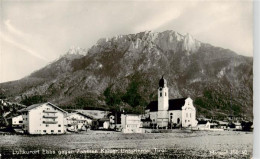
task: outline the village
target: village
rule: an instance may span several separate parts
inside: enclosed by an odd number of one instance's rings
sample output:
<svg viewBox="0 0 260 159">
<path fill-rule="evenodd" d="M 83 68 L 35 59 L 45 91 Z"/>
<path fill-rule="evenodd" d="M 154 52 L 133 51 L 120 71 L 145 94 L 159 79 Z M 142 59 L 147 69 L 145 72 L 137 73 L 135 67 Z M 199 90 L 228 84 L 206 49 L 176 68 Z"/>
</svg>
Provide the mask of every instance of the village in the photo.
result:
<svg viewBox="0 0 260 159">
<path fill-rule="evenodd" d="M 147 106 L 144 114 L 126 114 L 123 109 L 122 112 L 113 112 L 101 110 L 79 110 L 81 109 L 66 111 L 52 103 L 48 102 L 44 103 L 34 104 L 18 111 L 18 115 L 8 117 L 7 120 L 10 129 L 16 133 L 21 134 L 41 135 L 50 134 L 58 134 L 77 133 L 91 130 L 113 131 L 125 133 L 147 133 L 170 132 L 174 132 L 171 130 L 196 131 L 252 131 L 253 127 L 252 123 L 240 117 L 229 116 L 223 120 L 216 120 L 213 118 L 196 118 L 196 109 L 193 104 L 193 100 L 189 97 L 176 99 L 169 99 L 167 83 L 166 79 L 163 77 L 159 80 L 158 95 L 158 101 L 151 101 Z M 0 100 L 1 104 L 5 106 L 5 100 Z"/>
</svg>

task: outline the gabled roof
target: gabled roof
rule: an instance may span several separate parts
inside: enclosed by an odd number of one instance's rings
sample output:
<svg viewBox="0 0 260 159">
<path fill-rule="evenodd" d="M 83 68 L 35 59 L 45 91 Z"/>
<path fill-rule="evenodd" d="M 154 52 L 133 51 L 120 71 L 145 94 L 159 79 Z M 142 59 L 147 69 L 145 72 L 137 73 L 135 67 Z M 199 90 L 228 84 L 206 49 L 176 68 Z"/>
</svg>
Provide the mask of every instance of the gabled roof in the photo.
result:
<svg viewBox="0 0 260 159">
<path fill-rule="evenodd" d="M 180 98 L 178 99 L 170 99 L 169 102 L 169 109 L 167 110 L 182 110 L 183 105 L 184 107 L 185 101 L 188 98 Z M 154 112 L 158 111 L 158 101 L 153 101 L 151 102 L 150 102 L 146 108 L 146 109 L 150 109 L 150 112 Z"/>
<path fill-rule="evenodd" d="M 50 105 L 55 108 L 63 112 L 64 113 L 68 113 L 66 111 L 53 104 L 49 102 L 45 102 L 47 103 L 42 103 L 34 104 L 30 106 L 26 107 L 28 108 L 24 108 L 18 111 L 22 112 L 26 112 L 31 110 L 35 108 L 45 104 Z"/>
<path fill-rule="evenodd" d="M 201 124 L 207 124 L 208 121 L 200 120 L 199 122 L 198 120 L 198 125 Z"/>
<path fill-rule="evenodd" d="M 98 119 L 98 121 L 110 121 L 110 119 L 108 118 L 100 118 L 102 119 Z"/>
<path fill-rule="evenodd" d="M 144 118 L 146 119 L 141 119 L 142 122 L 146 122 L 147 121 L 148 122 L 153 121 L 149 118 Z"/>
<path fill-rule="evenodd" d="M 149 109 L 151 113 L 152 112 L 158 111 L 158 101 L 153 101 L 151 102 L 150 102 L 146 108 L 147 109 Z"/>
<path fill-rule="evenodd" d="M 228 122 L 220 121 L 217 122 L 221 125 L 228 125 Z"/>
<path fill-rule="evenodd" d="M 25 112 L 33 109 L 41 105 L 46 104 L 44 103 L 37 103 L 39 104 L 34 104 L 20 110 L 18 111 L 22 112 Z"/>
<path fill-rule="evenodd" d="M 76 111 L 75 113 L 83 116 L 88 118 L 93 119 L 93 117 L 89 115 Z"/>
<path fill-rule="evenodd" d="M 169 110 L 182 110 L 182 106 L 184 106 L 185 102 L 185 100 L 188 98 L 181 98 L 177 99 L 170 99 L 169 102 Z"/>
<path fill-rule="evenodd" d="M 19 116 L 23 116 L 21 115 L 13 115 L 15 116 L 11 116 L 5 119 L 11 119 Z"/>
</svg>

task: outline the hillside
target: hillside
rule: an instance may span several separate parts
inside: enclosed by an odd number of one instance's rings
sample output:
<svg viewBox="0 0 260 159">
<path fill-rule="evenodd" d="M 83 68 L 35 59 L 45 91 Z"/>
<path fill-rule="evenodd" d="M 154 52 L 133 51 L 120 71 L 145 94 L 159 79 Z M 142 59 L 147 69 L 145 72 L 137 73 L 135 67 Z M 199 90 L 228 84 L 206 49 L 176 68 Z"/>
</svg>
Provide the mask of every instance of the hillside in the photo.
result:
<svg viewBox="0 0 260 159">
<path fill-rule="evenodd" d="M 253 114 L 253 58 L 239 55 L 232 51 L 201 42 L 195 39 L 190 35 L 182 35 L 174 31 L 165 31 L 160 33 L 144 32 L 133 34 L 116 36 L 111 38 L 105 38 L 98 40 L 96 44 L 88 50 L 78 48 L 70 51 L 58 60 L 20 80 L 0 84 L 1 90 L 1 95 L 5 96 L 10 100 L 27 104 L 38 99 L 41 101 L 47 100 L 65 108 L 99 108 L 112 110 L 121 107 L 130 112 L 142 112 L 144 107 L 152 100 L 157 100 L 157 94 L 158 82 L 162 75 L 167 79 L 168 83 L 170 98 L 177 98 L 190 96 L 193 99 L 198 111 L 199 116 L 216 116 L 220 118 L 227 115 L 237 115 L 246 116 L 252 120 Z M 86 54 L 83 56 L 77 52 Z"/>
</svg>

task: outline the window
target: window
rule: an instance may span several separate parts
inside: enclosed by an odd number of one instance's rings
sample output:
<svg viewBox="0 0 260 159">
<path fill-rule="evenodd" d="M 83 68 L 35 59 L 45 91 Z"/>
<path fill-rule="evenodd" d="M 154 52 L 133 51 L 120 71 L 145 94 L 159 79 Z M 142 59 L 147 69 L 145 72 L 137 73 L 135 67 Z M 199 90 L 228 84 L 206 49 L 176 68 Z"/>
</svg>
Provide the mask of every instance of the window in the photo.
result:
<svg viewBox="0 0 260 159">
<path fill-rule="evenodd" d="M 173 117 L 173 113 L 170 113 L 170 119 L 172 120 Z"/>
<path fill-rule="evenodd" d="M 165 91 L 165 97 L 167 95 Z"/>
<path fill-rule="evenodd" d="M 46 133 L 46 130 L 44 130 L 42 131 Z"/>
<path fill-rule="evenodd" d="M 162 97 L 162 92 L 160 92 L 160 97 Z"/>
<path fill-rule="evenodd" d="M 23 123 L 23 121 L 19 121 L 19 123 Z"/>
<path fill-rule="evenodd" d="M 59 127 L 61 127 L 60 123 L 58 126 Z"/>
<path fill-rule="evenodd" d="M 54 131 L 55 130 L 51 130 L 52 134 Z"/>
<path fill-rule="evenodd" d="M 61 132 L 61 130 L 58 130 L 58 132 Z"/>
<path fill-rule="evenodd" d="M 46 127 L 49 127 L 48 123 L 47 125 L 46 123 Z"/>
</svg>

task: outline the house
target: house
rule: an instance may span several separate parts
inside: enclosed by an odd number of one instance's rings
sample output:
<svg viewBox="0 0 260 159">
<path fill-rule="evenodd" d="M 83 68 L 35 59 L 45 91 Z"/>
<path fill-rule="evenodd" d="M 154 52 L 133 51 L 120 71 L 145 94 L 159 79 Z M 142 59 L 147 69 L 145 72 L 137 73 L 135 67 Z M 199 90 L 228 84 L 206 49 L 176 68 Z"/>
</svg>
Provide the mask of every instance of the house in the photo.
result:
<svg viewBox="0 0 260 159">
<path fill-rule="evenodd" d="M 218 124 L 214 122 L 211 122 L 210 125 L 210 129 L 218 129 Z"/>
<path fill-rule="evenodd" d="M 144 118 L 146 119 L 141 119 L 142 124 L 144 128 L 150 128 L 151 126 L 152 120 L 149 118 Z"/>
<path fill-rule="evenodd" d="M 210 122 L 208 121 L 200 120 L 202 121 L 198 121 L 197 126 L 197 130 L 210 130 Z"/>
<path fill-rule="evenodd" d="M 64 120 L 67 113 L 67 112 L 55 105 L 49 102 L 45 103 L 35 104 L 21 110 L 19 111 L 22 113 L 23 123 L 23 129 L 25 133 L 32 134 L 61 134 L 65 133 L 65 128 L 64 124 L 65 124 Z"/>
<path fill-rule="evenodd" d="M 190 97 L 186 98 L 172 99 L 169 100 L 169 96 L 167 84 L 167 81 L 166 81 L 163 76 L 159 81 L 158 94 L 158 99 L 159 100 L 150 102 L 146 108 L 145 113 L 146 111 L 146 118 L 150 117 L 149 118 L 152 120 L 152 125 L 157 125 L 157 127 L 165 128 L 170 127 L 194 127 L 197 125 L 196 114 L 196 110 L 194 106 L 193 105 L 193 101 Z"/>
<path fill-rule="evenodd" d="M 228 127 L 228 122 L 220 121 L 218 121 L 218 124 L 219 128 L 226 130 Z"/>
<path fill-rule="evenodd" d="M 121 127 L 121 113 L 119 112 L 112 112 L 107 115 L 107 116 L 109 119 L 109 125 L 110 123 L 109 128 L 112 129 L 117 129 Z"/>
<path fill-rule="evenodd" d="M 242 127 L 240 122 L 233 123 L 235 124 L 235 130 L 242 130 Z"/>
<path fill-rule="evenodd" d="M 71 113 L 68 113 L 66 117 L 65 124 L 68 128 L 68 129 L 72 131 L 72 130 L 75 131 L 82 130 L 86 130 L 86 128 L 92 124 L 92 122 L 93 118 L 91 116 L 84 114 L 80 112 L 75 112 Z"/>
<path fill-rule="evenodd" d="M 11 116 L 7 118 L 8 124 L 10 127 L 15 128 L 22 128 L 23 124 L 23 120 L 22 115 L 14 115 L 16 116 Z"/>
<path fill-rule="evenodd" d="M 13 128 L 22 127 L 23 123 L 23 119 L 22 115 L 17 115 L 19 116 L 15 116 L 11 118 L 12 120 L 12 126 Z"/>
<path fill-rule="evenodd" d="M 103 129 L 109 129 L 110 121 L 110 119 L 108 118 L 102 118 L 98 120 L 99 122 L 100 128 Z"/>
<path fill-rule="evenodd" d="M 106 117 L 99 119 L 93 119 L 91 127 L 92 130 L 105 129 L 109 129 L 110 127 L 110 119 Z"/>
<path fill-rule="evenodd" d="M 121 122 L 122 132 L 125 133 L 141 133 L 143 132 L 141 128 L 142 126 L 141 119 L 141 115 L 131 114 L 121 114 Z"/>
</svg>

